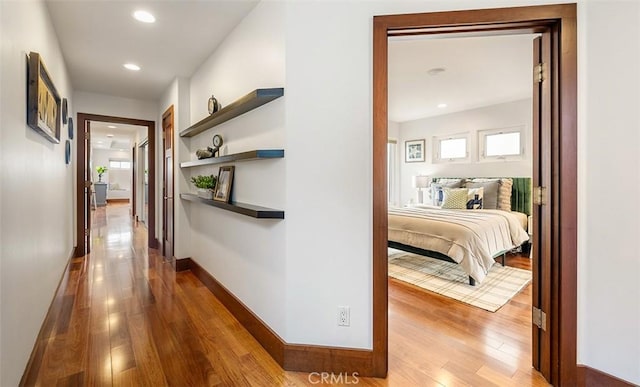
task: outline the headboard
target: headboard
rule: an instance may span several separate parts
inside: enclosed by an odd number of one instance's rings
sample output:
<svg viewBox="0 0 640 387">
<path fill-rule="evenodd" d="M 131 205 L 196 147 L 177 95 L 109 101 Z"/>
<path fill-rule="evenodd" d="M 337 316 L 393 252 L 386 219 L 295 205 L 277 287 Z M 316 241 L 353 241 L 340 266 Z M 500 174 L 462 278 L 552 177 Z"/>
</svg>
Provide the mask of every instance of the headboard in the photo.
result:
<svg viewBox="0 0 640 387">
<path fill-rule="evenodd" d="M 532 179 L 528 177 L 503 177 L 512 179 L 513 183 L 512 187 L 511 206 L 512 211 L 515 211 L 531 215 L 532 211 Z M 470 177 L 463 178 L 457 177 L 434 177 L 430 180 L 434 182 L 441 178 L 471 179 Z"/>
</svg>

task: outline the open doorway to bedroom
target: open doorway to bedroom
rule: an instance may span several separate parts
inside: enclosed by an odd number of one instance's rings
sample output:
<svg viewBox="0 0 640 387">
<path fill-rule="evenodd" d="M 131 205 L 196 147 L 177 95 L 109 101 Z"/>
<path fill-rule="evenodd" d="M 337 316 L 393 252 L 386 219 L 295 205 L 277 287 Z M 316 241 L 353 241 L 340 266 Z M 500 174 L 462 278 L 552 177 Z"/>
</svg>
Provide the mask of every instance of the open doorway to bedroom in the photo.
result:
<svg viewBox="0 0 640 387">
<path fill-rule="evenodd" d="M 531 211 L 534 248 L 532 264 L 534 274 L 532 294 L 533 305 L 544 313 L 532 313 L 536 318 L 531 323 L 532 361 L 525 362 L 524 367 L 535 367 L 553 384 L 575 384 L 576 372 L 576 305 L 575 258 L 576 240 L 575 186 L 576 102 L 576 4 L 381 16 L 374 18 L 373 172 L 373 315 L 373 362 L 377 372 L 384 372 L 394 359 L 394 335 L 405 348 L 422 349 L 422 356 L 433 361 L 416 364 L 436 381 L 463 375 L 467 383 L 476 384 L 491 379 L 494 384 L 513 384 L 532 380 L 504 363 L 509 360 L 496 351 L 494 337 L 489 336 L 467 347 L 464 338 L 478 323 L 479 317 L 472 313 L 448 308 L 424 312 L 412 300 L 412 293 L 403 294 L 401 298 L 408 306 L 408 312 L 423 319 L 438 323 L 443 332 L 458 340 L 452 359 L 444 361 L 435 355 L 448 344 L 439 343 L 437 330 L 421 342 L 406 339 L 406 332 L 412 330 L 417 334 L 415 324 L 407 324 L 399 335 L 389 329 L 390 313 L 388 309 L 393 290 L 388 284 L 388 248 L 392 210 L 388 203 L 387 157 L 389 118 L 390 39 L 401 36 L 438 35 L 464 37 L 480 37 L 525 34 L 540 34 L 541 38 L 532 47 L 531 80 L 534 84 L 532 110 L 533 141 L 532 198 L 536 203 Z M 408 144 L 400 144 L 400 148 L 412 146 L 405 160 L 418 162 L 431 150 L 434 157 L 451 161 L 468 161 L 471 152 L 460 151 L 460 143 L 466 142 L 458 136 L 432 136 L 431 149 L 420 138 L 410 139 Z M 447 324 L 447 317 L 461 313 L 465 324 Z M 486 137 L 499 133 L 487 128 L 483 143 L 486 152 L 488 144 Z M 503 328 L 502 334 L 508 334 L 503 320 L 490 323 Z M 485 354 L 480 360 L 471 349 L 479 350 Z M 457 177 L 477 177 L 460 173 Z M 408 353 L 401 348 L 399 354 Z"/>
<path fill-rule="evenodd" d="M 417 35 L 390 37 L 388 45 L 388 137 L 389 259 L 389 325 L 391 354 L 409 348 L 403 334 L 412 326 L 421 328 L 410 334 L 413 342 L 431 343 L 410 350 L 419 358 L 429 355 L 437 371 L 430 374 L 438 383 L 457 378 L 460 382 L 487 383 L 498 380 L 503 384 L 524 384 L 524 380 L 545 381 L 532 367 L 531 307 L 533 267 L 530 255 L 532 202 L 531 187 L 533 172 L 533 44 L 538 35 L 529 33 L 497 36 Z M 471 363 L 456 361 L 461 350 L 476 360 Z M 463 194 L 465 200 L 456 202 L 455 194 Z"/>
</svg>

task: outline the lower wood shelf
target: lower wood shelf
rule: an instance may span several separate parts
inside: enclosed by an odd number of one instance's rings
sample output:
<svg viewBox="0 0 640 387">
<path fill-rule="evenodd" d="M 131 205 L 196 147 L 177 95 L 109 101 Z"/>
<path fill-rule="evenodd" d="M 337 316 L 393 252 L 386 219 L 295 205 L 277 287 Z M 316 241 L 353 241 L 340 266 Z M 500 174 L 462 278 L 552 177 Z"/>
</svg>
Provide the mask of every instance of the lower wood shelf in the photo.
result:
<svg viewBox="0 0 640 387">
<path fill-rule="evenodd" d="M 256 218 L 265 219 L 284 219 L 284 211 L 264 207 L 243 203 L 234 202 L 228 203 L 202 198 L 194 194 L 180 194 L 181 199 L 200 203 L 233 212 Z"/>
</svg>

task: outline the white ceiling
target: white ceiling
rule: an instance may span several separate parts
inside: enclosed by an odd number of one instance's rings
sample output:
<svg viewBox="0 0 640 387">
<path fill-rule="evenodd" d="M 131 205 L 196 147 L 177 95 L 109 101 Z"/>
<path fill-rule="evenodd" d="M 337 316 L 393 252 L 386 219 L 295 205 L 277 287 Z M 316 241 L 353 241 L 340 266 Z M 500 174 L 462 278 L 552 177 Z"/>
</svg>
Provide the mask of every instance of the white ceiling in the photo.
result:
<svg viewBox="0 0 640 387">
<path fill-rule="evenodd" d="M 259 0 L 226 0 L 204 1 L 184 0 L 178 1 L 154 0 L 150 1 L 48 0 L 47 4 L 65 59 L 74 89 L 131 98 L 158 100 L 161 94 L 176 76 L 190 77 L 228 34 L 257 4 Z M 138 9 L 149 11 L 156 17 L 156 22 L 151 24 L 140 23 L 131 16 Z M 123 64 L 128 62 L 137 63 L 142 69 L 137 73 L 124 69 Z"/>
<path fill-rule="evenodd" d="M 533 69 L 532 42 L 534 35 L 523 35 L 452 38 L 433 36 L 391 38 L 389 46 L 389 120 L 397 122 L 402 122 L 481 107 L 530 97 L 532 92 Z M 446 72 L 433 76 L 428 74 L 429 69 L 444 68 Z M 437 108 L 439 103 L 447 103 L 447 108 Z"/>
<path fill-rule="evenodd" d="M 147 128 L 143 126 L 129 125 L 125 124 L 90 121 L 91 135 L 91 147 L 98 149 L 106 149 L 130 151 L 137 132 L 142 129 L 143 129 L 145 133 Z"/>
<path fill-rule="evenodd" d="M 63 52 L 74 89 L 117 96 L 157 101 L 176 76 L 190 77 L 227 35 L 257 4 L 259 0 L 148 0 L 144 1 L 64 0 L 48 0 L 47 4 Z M 389 118 L 393 121 L 402 122 L 430 116 L 450 113 L 529 97 L 531 92 L 531 42 L 533 35 L 452 38 L 431 35 L 429 36 L 391 38 L 389 48 Z M 132 17 L 133 11 L 143 9 L 153 13 L 157 22 L 150 24 L 141 23 Z M 142 67 L 142 71 L 132 72 L 121 67 L 125 62 L 134 62 Z M 445 72 L 436 76 L 429 76 L 427 70 L 438 67 L 445 68 Z M 436 106 L 440 103 L 447 103 L 447 108 L 441 109 Z"/>
</svg>

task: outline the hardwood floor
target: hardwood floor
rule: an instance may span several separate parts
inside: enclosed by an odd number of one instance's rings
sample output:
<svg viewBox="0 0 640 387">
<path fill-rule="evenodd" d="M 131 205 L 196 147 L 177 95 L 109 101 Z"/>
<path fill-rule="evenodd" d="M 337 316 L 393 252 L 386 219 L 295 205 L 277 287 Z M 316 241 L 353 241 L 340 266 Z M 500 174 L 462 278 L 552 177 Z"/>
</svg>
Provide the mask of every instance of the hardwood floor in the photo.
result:
<svg viewBox="0 0 640 387">
<path fill-rule="evenodd" d="M 23 380 L 25 385 L 52 386 L 226 386 L 325 385 L 318 374 L 285 372 L 190 271 L 176 273 L 155 250 L 146 248 L 146 228 L 130 220 L 128 205 L 119 204 L 100 208 L 95 211 L 92 233 L 92 254 L 72 260 L 62 300 L 42 341 L 42 346 Z M 475 386 L 546 385 L 541 376 L 530 368 L 530 287 L 496 313 L 491 313 L 422 291 L 391 279 L 389 285 L 389 376 L 386 380 L 342 375 L 344 384 L 357 384 L 365 386 Z M 514 265 L 527 265 L 527 258 L 509 258 Z"/>
</svg>

